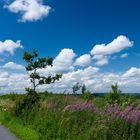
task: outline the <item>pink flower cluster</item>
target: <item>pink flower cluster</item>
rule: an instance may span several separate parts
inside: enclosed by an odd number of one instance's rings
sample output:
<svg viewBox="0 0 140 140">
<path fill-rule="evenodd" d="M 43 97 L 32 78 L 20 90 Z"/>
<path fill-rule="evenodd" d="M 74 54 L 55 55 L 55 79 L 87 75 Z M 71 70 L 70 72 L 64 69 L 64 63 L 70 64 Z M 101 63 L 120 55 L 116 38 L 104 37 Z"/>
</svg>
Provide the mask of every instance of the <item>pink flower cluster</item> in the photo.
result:
<svg viewBox="0 0 140 140">
<path fill-rule="evenodd" d="M 75 104 L 69 105 L 64 108 L 64 111 L 72 111 L 73 112 L 78 111 L 82 111 L 87 110 L 91 112 L 93 112 L 94 108 L 93 107 L 93 103 L 87 100 L 88 101 L 82 102 L 80 102 Z"/>
<path fill-rule="evenodd" d="M 131 111 L 126 117 L 126 119 L 130 121 L 134 121 L 137 122 L 140 118 L 140 103 L 136 108 Z"/>
<path fill-rule="evenodd" d="M 109 115 L 110 116 L 114 116 L 118 118 L 122 118 L 128 121 L 136 122 L 139 121 L 140 117 L 140 104 L 138 105 L 136 105 L 138 106 L 134 108 L 130 105 L 128 105 L 125 107 L 126 108 L 122 110 L 119 105 L 115 104 L 116 105 L 112 105 L 108 106 L 103 114 Z"/>
</svg>

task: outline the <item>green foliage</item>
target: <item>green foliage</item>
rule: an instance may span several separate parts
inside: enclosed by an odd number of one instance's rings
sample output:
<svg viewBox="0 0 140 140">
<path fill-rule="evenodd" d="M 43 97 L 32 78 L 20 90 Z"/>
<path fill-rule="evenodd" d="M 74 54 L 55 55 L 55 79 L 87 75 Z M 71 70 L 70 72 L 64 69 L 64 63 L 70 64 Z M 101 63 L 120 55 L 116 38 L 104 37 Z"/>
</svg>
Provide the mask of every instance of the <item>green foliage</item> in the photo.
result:
<svg viewBox="0 0 140 140">
<path fill-rule="evenodd" d="M 132 104 L 135 103 L 133 99 L 130 95 L 122 95 L 120 98 L 120 106 L 121 104 L 122 108 L 125 108 L 128 104 Z"/>
<path fill-rule="evenodd" d="M 9 99 L 13 101 L 16 101 L 20 98 L 22 98 L 20 97 L 25 95 L 20 95 L 16 93 L 11 93 L 9 94 L 1 95 L 0 98 L 5 99 Z"/>
<path fill-rule="evenodd" d="M 106 98 L 108 102 L 108 103 L 112 104 L 121 102 L 120 101 L 120 97 L 121 91 L 119 88 L 117 83 L 111 86 L 112 90 L 107 96 Z"/>
<path fill-rule="evenodd" d="M 88 91 L 85 85 L 86 84 L 83 84 L 83 86 L 81 88 L 82 94 L 82 98 L 86 100 L 92 100 L 93 98 L 93 96 L 89 90 Z"/>
<path fill-rule="evenodd" d="M 62 95 L 50 94 L 47 92 L 40 94 L 38 94 L 41 99 L 39 108 L 35 104 L 28 112 L 24 112 L 22 116 L 15 117 L 7 111 L 0 111 L 0 121 L 9 128 L 22 140 L 31 140 L 29 139 L 42 140 L 122 140 L 120 139 L 127 140 L 139 140 L 140 136 L 140 126 L 139 122 L 130 122 L 123 118 L 117 116 L 111 115 L 103 114 L 106 109 L 107 103 L 104 97 L 94 97 L 93 103 L 94 107 L 93 111 L 91 112 L 87 110 L 79 111 L 65 111 L 64 109 L 70 105 L 77 105 L 78 108 L 81 102 L 85 102 L 79 96 L 69 95 Z M 133 103 L 134 102 L 138 102 L 133 98 L 129 96 L 124 95 L 120 97 L 120 107 L 126 102 Z M 7 98 L 0 98 L 0 100 L 7 102 Z M 31 92 L 29 88 L 28 92 Z M 108 106 L 114 106 L 113 104 Z M 12 99 L 11 97 L 11 101 L 14 102 Z M 31 93 L 27 95 L 31 95 Z"/>
<path fill-rule="evenodd" d="M 48 66 L 52 66 L 53 60 L 53 59 L 49 57 L 47 58 L 44 57 L 40 58 L 38 54 L 37 50 L 34 49 L 32 54 L 31 54 L 28 52 L 24 52 L 23 59 L 26 61 L 27 65 L 26 67 L 25 67 L 27 71 L 30 71 L 30 75 L 29 73 L 31 84 L 32 82 L 34 92 L 36 92 L 37 85 L 38 86 L 44 84 L 49 84 L 53 83 L 57 80 L 59 80 L 62 76 L 62 74 L 56 74 L 55 76 L 51 76 L 45 77 L 46 76 L 41 76 L 37 70 L 40 69 L 44 68 Z"/>
<path fill-rule="evenodd" d="M 90 91 L 86 91 L 82 94 L 82 98 L 86 100 L 92 100 L 93 98 L 93 96 Z"/>
<path fill-rule="evenodd" d="M 94 97 L 94 105 L 97 107 L 102 108 L 106 106 L 107 102 L 105 98 L 103 97 Z"/>
<path fill-rule="evenodd" d="M 74 84 L 72 88 L 73 90 L 73 94 L 76 94 L 79 89 L 80 91 L 81 85 L 79 83 L 75 83 L 77 84 Z"/>
<path fill-rule="evenodd" d="M 14 133 L 15 133 L 17 137 L 21 140 L 39 140 L 39 136 L 37 132 L 37 131 L 34 130 L 30 127 L 26 125 L 24 125 L 22 121 L 18 118 L 17 118 L 10 114 L 6 112 L 0 112 L 0 122 L 4 125 Z"/>
<path fill-rule="evenodd" d="M 39 95 L 35 92 L 34 91 L 34 90 L 27 88 L 29 89 L 25 89 L 28 91 L 28 95 L 27 93 L 26 96 L 22 99 L 18 101 L 17 102 L 15 108 L 15 115 L 21 117 L 21 118 L 25 115 L 29 113 L 30 113 L 31 110 L 36 107 L 39 107 Z"/>
<path fill-rule="evenodd" d="M 109 131 L 110 129 L 108 136 L 109 134 L 110 139 L 115 140 L 122 140 L 120 139 L 127 140 L 139 140 L 140 136 L 140 130 L 139 123 L 135 123 L 127 122 L 122 119 L 115 119 L 111 122 L 113 123 L 109 123 Z"/>
<path fill-rule="evenodd" d="M 84 83 L 81 89 L 83 95 L 86 91 L 87 90 L 85 85 Z"/>
</svg>

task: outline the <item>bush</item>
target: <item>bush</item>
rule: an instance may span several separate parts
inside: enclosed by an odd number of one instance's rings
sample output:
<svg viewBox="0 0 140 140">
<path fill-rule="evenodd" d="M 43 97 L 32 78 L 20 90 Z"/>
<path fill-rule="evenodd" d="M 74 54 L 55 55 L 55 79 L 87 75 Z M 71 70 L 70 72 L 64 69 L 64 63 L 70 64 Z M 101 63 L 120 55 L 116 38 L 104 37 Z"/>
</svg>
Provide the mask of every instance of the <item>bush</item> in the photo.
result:
<svg viewBox="0 0 140 140">
<path fill-rule="evenodd" d="M 86 100 L 92 100 L 93 98 L 93 96 L 90 91 L 86 91 L 82 94 L 82 98 Z"/>
<path fill-rule="evenodd" d="M 125 108 L 128 104 L 132 104 L 131 105 L 134 103 L 135 103 L 133 99 L 130 95 L 122 95 L 120 99 L 120 104 L 122 108 Z"/>
<path fill-rule="evenodd" d="M 15 108 L 15 115 L 21 117 L 22 116 L 26 116 L 24 115 L 28 114 L 28 112 L 32 109 L 34 108 L 32 107 L 38 107 L 39 105 L 39 95 L 31 89 L 26 89 L 28 92 L 26 96 L 22 99 L 18 101 L 17 102 Z"/>
<path fill-rule="evenodd" d="M 111 104 L 119 103 L 120 102 L 120 98 L 121 90 L 119 88 L 117 83 L 111 86 L 112 90 L 106 97 L 108 103 Z"/>
</svg>

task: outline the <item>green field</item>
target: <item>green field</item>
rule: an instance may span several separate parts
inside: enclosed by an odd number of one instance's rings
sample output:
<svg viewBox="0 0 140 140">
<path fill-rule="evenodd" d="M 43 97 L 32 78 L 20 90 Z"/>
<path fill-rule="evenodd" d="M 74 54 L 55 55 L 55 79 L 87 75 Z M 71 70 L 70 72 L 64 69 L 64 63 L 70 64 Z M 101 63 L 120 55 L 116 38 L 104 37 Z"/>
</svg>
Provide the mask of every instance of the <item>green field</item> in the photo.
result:
<svg viewBox="0 0 140 140">
<path fill-rule="evenodd" d="M 23 100 L 27 95 L 22 95 L 12 94 L 4 95 L 0 97 L 0 122 L 10 129 L 13 132 L 22 140 L 83 140 L 140 140 L 140 98 L 126 95 L 121 95 L 119 98 L 119 103 L 109 104 L 106 97 L 96 97 L 93 95 L 89 98 L 83 96 L 71 95 L 58 94 L 40 93 L 39 96 L 39 105 L 35 105 L 29 109 L 22 110 L 21 114 L 17 115 L 15 113 L 15 107 L 19 101 Z"/>
</svg>

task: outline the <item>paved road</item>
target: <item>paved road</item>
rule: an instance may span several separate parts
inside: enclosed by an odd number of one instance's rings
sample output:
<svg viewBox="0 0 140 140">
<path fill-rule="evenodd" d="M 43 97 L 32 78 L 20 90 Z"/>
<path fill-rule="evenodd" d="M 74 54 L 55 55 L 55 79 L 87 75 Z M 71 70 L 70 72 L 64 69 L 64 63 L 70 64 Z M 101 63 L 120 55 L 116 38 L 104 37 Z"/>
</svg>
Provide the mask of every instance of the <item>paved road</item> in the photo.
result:
<svg viewBox="0 0 140 140">
<path fill-rule="evenodd" d="M 8 129 L 1 125 L 0 126 L 0 140 L 18 140 L 15 135 L 11 133 Z"/>
</svg>

